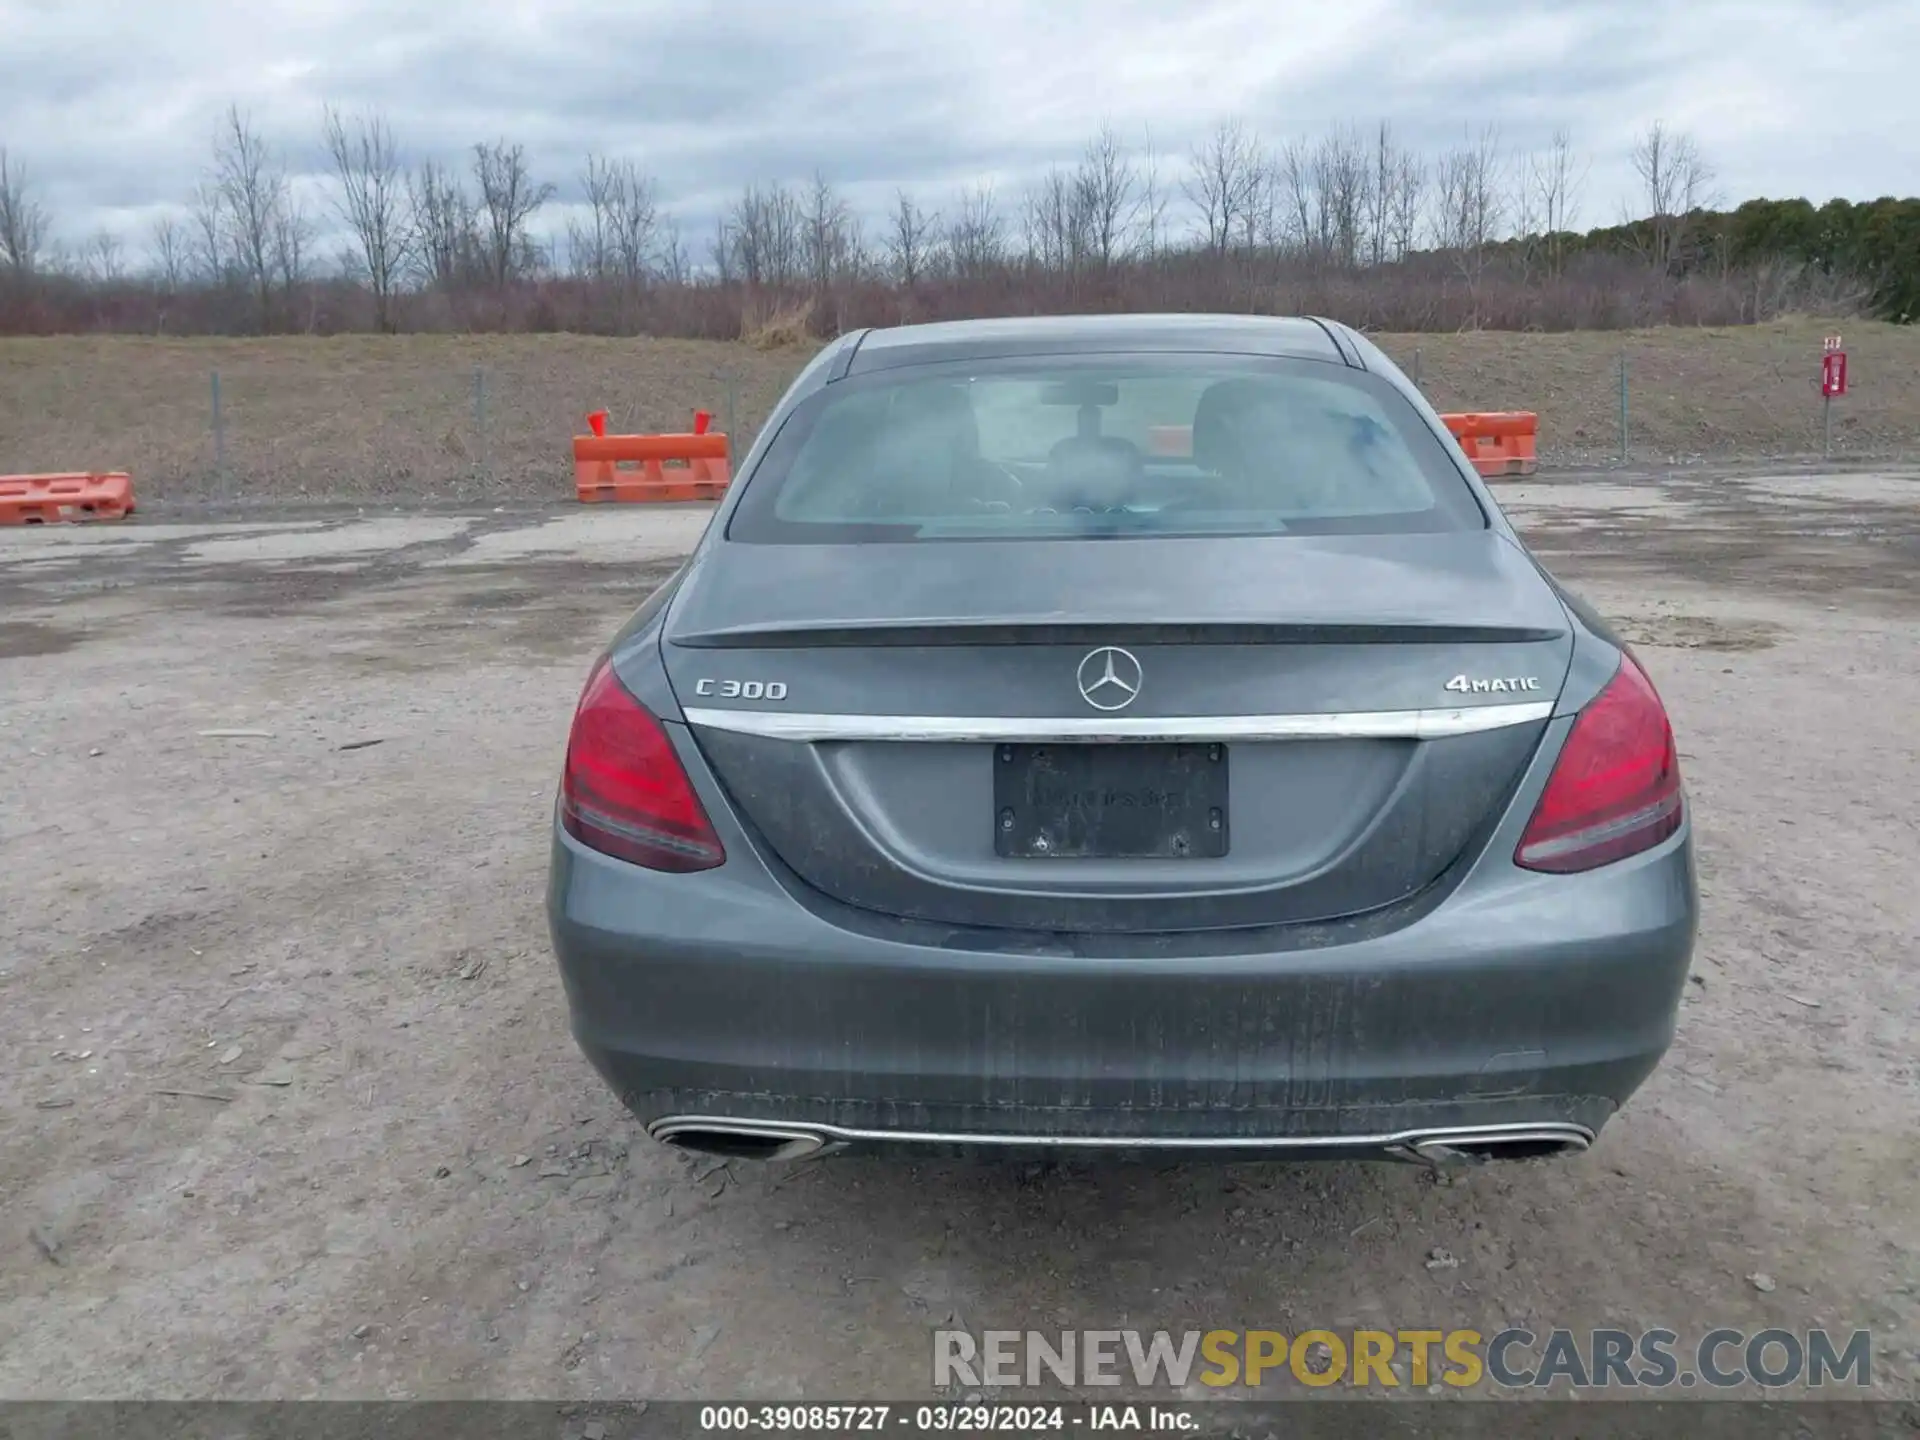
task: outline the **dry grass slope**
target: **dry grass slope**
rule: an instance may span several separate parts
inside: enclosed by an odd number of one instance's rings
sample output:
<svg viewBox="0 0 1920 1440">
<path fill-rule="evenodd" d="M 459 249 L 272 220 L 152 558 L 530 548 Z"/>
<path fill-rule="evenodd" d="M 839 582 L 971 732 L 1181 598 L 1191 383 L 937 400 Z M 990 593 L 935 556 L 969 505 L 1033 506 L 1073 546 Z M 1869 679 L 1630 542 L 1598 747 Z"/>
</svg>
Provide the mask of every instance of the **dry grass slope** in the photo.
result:
<svg viewBox="0 0 1920 1440">
<path fill-rule="evenodd" d="M 121 337 L 0 340 L 0 473 L 130 467 L 143 501 L 210 499 L 394 501 L 565 498 L 570 492 L 569 440 L 590 408 L 608 407 L 615 428 L 682 429 L 697 407 L 725 415 L 730 389 L 742 441 L 750 438 L 810 351 L 784 343 L 777 316 L 750 344 L 528 335 L 171 340 Z M 1631 449 L 1636 463 L 1803 455 L 1819 451 L 1818 351 L 1827 323 L 1800 319 L 1761 327 L 1549 334 L 1488 333 L 1378 337 L 1402 365 L 1417 365 L 1423 387 L 1442 409 L 1533 409 L 1541 414 L 1543 460 L 1549 465 L 1603 463 L 1618 452 L 1618 358 L 1628 355 Z M 1836 406 L 1835 445 L 1840 456 L 1902 456 L 1920 452 L 1920 328 L 1847 323 L 1854 393 Z M 209 376 L 218 371 L 225 435 L 225 475 L 216 472 Z M 476 405 L 476 370 L 484 376 L 484 398 Z"/>
</svg>

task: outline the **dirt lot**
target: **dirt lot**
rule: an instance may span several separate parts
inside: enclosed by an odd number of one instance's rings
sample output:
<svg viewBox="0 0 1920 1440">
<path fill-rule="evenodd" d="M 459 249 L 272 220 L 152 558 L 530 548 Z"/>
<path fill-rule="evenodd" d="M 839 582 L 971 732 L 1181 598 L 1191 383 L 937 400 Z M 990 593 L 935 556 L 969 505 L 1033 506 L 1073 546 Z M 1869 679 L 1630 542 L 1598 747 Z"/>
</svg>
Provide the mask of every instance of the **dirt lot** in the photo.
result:
<svg viewBox="0 0 1920 1440">
<path fill-rule="evenodd" d="M 1530 1326 L 1872 1328 L 1879 1390 L 1920 1396 L 1920 1077 L 1915 715 L 1920 699 L 1920 474 L 1795 473 L 1570 479 L 1502 492 L 1552 564 L 1627 625 L 1674 710 L 1698 819 L 1705 911 L 1696 975 L 1669 1060 L 1585 1158 L 1480 1171 L 1444 1185 L 1414 1166 L 1012 1168 L 849 1161 L 786 1169 L 710 1169 L 649 1145 L 571 1047 L 540 913 L 551 790 L 570 708 L 592 651 L 698 532 L 699 512 L 283 513 L 255 524 L 157 523 L 0 533 L 0 911 L 8 921 L 0 953 L 0 1394 L 11 1396 L 924 1396 L 932 1327 Z"/>
<path fill-rule="evenodd" d="M 570 495 L 569 439 L 590 407 L 609 407 L 615 428 L 681 429 L 703 405 L 750 438 L 806 356 L 800 351 L 762 352 L 743 345 L 565 336 L 361 337 L 333 339 L 165 340 L 116 337 L 0 340 L 0 473 L 131 467 L 143 499 L 531 501 Z M 1620 355 L 1628 356 L 1630 452 L 1639 464 L 1667 466 L 1703 460 L 1819 454 L 1821 441 L 1817 375 L 1821 336 L 1839 329 L 1849 345 L 1853 393 L 1835 406 L 1835 454 L 1851 458 L 1920 456 L 1920 327 L 1806 320 L 1761 327 L 1529 335 L 1501 333 L 1378 337 L 1444 409 L 1533 409 L 1541 415 L 1543 456 L 1549 464 L 1595 466 L 1618 460 Z M 222 450 L 217 457 L 212 417 L 212 373 L 220 375 Z"/>
</svg>

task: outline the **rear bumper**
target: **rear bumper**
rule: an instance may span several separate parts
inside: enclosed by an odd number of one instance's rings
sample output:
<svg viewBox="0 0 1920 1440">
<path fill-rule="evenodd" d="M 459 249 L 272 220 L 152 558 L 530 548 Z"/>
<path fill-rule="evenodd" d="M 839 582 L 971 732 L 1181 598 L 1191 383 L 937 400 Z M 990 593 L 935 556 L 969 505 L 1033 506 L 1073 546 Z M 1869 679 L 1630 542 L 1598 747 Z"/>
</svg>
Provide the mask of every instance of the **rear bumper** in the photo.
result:
<svg viewBox="0 0 1920 1440">
<path fill-rule="evenodd" d="M 781 1123 L 856 1142 L 1214 1149 L 1343 1155 L 1435 1130 L 1552 1123 L 1595 1134 L 1655 1067 L 1670 1042 L 1692 950 L 1697 912 L 1689 829 L 1656 851 L 1584 876 L 1540 877 L 1505 867 L 1471 878 L 1438 907 L 1406 926 L 1353 943 L 1200 955 L 1178 953 L 1180 940 L 1101 955 L 1094 939 L 1010 951 L 965 949 L 833 923 L 755 870 L 656 877 L 556 837 L 548 899 L 552 936 L 579 1046 L 624 1102 L 650 1126 L 702 1117 Z"/>
</svg>

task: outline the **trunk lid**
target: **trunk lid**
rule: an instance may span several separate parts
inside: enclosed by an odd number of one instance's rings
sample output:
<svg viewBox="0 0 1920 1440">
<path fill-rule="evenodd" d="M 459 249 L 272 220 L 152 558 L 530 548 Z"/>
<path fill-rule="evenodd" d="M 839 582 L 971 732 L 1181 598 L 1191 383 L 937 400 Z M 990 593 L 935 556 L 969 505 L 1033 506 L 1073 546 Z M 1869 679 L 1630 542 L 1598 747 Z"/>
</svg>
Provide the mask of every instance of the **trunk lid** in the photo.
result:
<svg viewBox="0 0 1920 1440">
<path fill-rule="evenodd" d="M 691 568 L 669 615 L 662 654 L 695 738 L 742 819 L 800 880 L 849 905 L 941 923 L 1060 931 L 1172 931 L 1340 919 L 1401 901 L 1436 878 L 1497 819 L 1532 753 L 1565 675 L 1572 644 L 1560 602 L 1519 549 L 1491 531 L 1460 534 L 817 545 L 715 545 Z M 1157 775 L 1216 770 L 1215 841 L 1117 859 L 1007 854 L 1010 811 L 1024 841 L 1039 832 L 995 766 L 1056 770 L 1066 760 L 1070 778 L 1020 792 L 1045 813 L 1067 788 L 1108 805 L 1133 804 L 1125 774 L 1140 770 L 1142 803 L 1158 804 Z M 1120 688 L 1108 683 L 1103 647 L 1119 647 Z M 1211 754 L 1175 760 L 1174 742 L 1204 746 Z"/>
</svg>

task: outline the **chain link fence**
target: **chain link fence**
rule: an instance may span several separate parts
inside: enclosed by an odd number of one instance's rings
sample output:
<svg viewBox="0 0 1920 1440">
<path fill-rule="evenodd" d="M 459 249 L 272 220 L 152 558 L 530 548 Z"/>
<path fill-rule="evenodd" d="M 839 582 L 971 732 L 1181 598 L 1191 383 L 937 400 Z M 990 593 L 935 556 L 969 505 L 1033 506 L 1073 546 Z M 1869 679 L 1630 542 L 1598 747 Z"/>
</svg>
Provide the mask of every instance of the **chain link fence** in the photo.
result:
<svg viewBox="0 0 1920 1440">
<path fill-rule="evenodd" d="M 684 341 L 519 335 L 202 341 L 113 338 L 0 341 L 0 473 L 93 469 L 131 469 L 141 502 L 537 503 L 572 498 L 570 443 L 590 410 L 606 408 L 613 432 L 685 431 L 696 410 L 708 410 L 742 455 L 810 352 Z M 1822 325 L 1810 323 L 1735 330 L 1381 337 L 1381 343 L 1441 410 L 1529 410 L 1540 414 L 1540 453 L 1545 467 L 1661 466 L 1776 457 L 1899 458 L 1920 453 L 1920 330 L 1879 325 L 1851 340 L 1851 391 L 1824 417 L 1818 382 Z"/>
</svg>

